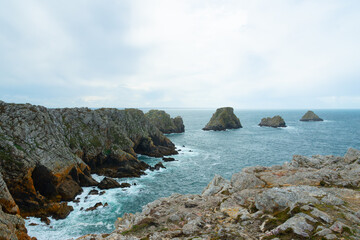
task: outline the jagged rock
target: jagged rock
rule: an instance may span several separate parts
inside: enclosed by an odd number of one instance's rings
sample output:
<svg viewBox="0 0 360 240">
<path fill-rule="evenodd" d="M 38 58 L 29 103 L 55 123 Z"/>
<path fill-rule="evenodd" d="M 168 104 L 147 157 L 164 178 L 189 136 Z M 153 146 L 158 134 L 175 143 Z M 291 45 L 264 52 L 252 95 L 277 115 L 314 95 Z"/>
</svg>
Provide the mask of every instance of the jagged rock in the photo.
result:
<svg viewBox="0 0 360 240">
<path fill-rule="evenodd" d="M 0 209 L 0 239 L 13 240 L 31 240 L 31 238 L 27 235 L 27 231 L 25 227 L 25 223 L 23 219 L 18 215 L 8 214 L 3 212 L 1 208 Z"/>
<path fill-rule="evenodd" d="M 222 108 L 218 108 L 214 114 L 212 116 L 210 120 L 207 124 L 203 129 L 204 130 L 212 130 L 219 131 L 229 129 L 235 129 L 242 128 L 239 118 L 238 119 L 234 113 L 234 112 L 233 108 L 229 107 L 226 107 Z"/>
<path fill-rule="evenodd" d="M 156 163 L 154 167 L 150 167 L 151 172 L 152 171 L 156 170 L 160 170 L 162 168 L 166 169 L 166 167 L 161 163 L 163 162 L 158 162 L 157 165 Z"/>
<path fill-rule="evenodd" d="M 49 225 L 51 222 L 49 218 L 45 217 L 41 217 L 40 221 L 41 219 L 41 222 L 43 222 L 47 225 Z"/>
<path fill-rule="evenodd" d="M 136 153 L 159 157 L 176 153 L 174 144 L 168 139 L 152 124 L 145 117 L 142 111 L 135 109 L 102 109 L 92 110 L 85 108 L 48 109 L 44 107 L 27 104 L 10 104 L 0 101 L 0 204 L 5 211 L 11 213 L 19 213 L 19 207 L 23 216 L 53 216 L 57 218 L 64 218 L 72 208 L 58 202 L 73 200 L 77 194 L 81 192 L 81 186 L 95 186 L 99 184 L 91 177 L 91 173 L 116 177 L 139 177 L 150 167 L 136 158 Z"/>
<path fill-rule="evenodd" d="M 121 186 L 117 181 L 111 178 L 105 177 L 99 184 L 98 186 L 100 190 L 107 189 L 116 188 L 120 188 Z"/>
<path fill-rule="evenodd" d="M 316 220 L 306 214 L 300 213 L 289 219 L 284 223 L 277 227 L 273 230 L 270 232 L 274 235 L 277 235 L 281 233 L 285 232 L 290 229 L 294 232 L 294 234 L 307 238 L 309 237 L 311 232 L 314 228 L 309 222 L 315 223 L 317 221 Z"/>
<path fill-rule="evenodd" d="M 161 159 L 165 162 L 177 161 L 174 159 L 176 158 L 169 157 L 164 157 Z"/>
<path fill-rule="evenodd" d="M 231 186 L 235 189 L 239 191 L 244 189 L 260 187 L 264 187 L 265 185 L 265 183 L 254 175 L 255 174 L 244 173 L 246 172 L 239 172 L 241 173 L 236 173 L 232 175 L 231 182 Z"/>
<path fill-rule="evenodd" d="M 307 111 L 309 112 L 306 112 L 300 120 L 301 121 L 323 121 L 323 119 L 322 119 L 312 111 Z"/>
<path fill-rule="evenodd" d="M 91 190 L 88 194 L 89 195 L 99 195 L 99 191 L 95 189 Z"/>
<path fill-rule="evenodd" d="M 131 184 L 127 183 L 121 183 L 120 186 L 122 188 L 127 188 L 131 187 Z"/>
<path fill-rule="evenodd" d="M 145 117 L 153 124 L 163 133 L 167 134 L 172 133 L 181 133 L 185 131 L 185 129 L 182 118 L 178 116 L 174 118 L 170 118 L 170 115 L 165 112 L 166 111 L 158 110 L 151 110 L 145 114 Z"/>
<path fill-rule="evenodd" d="M 100 202 L 99 202 L 97 203 L 92 207 L 88 207 L 90 208 L 85 209 L 85 211 L 92 211 L 97 209 L 99 207 L 104 205 Z"/>
<path fill-rule="evenodd" d="M 214 177 L 205 189 L 203 190 L 202 195 L 203 196 L 212 196 L 220 192 L 227 191 L 230 189 L 230 182 L 219 175 L 216 174 Z"/>
<path fill-rule="evenodd" d="M 284 120 L 281 116 L 277 115 L 271 118 L 269 117 L 265 118 L 262 118 L 260 124 L 259 122 L 259 126 L 263 126 L 276 128 L 281 127 L 286 127 L 286 124 Z"/>
</svg>

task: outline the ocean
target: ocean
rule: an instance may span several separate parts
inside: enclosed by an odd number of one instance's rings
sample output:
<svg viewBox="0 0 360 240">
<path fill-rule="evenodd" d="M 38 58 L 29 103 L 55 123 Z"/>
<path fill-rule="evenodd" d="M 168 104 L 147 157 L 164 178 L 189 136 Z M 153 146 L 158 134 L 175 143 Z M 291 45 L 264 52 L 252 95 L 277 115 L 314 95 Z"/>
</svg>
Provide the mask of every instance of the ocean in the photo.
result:
<svg viewBox="0 0 360 240">
<path fill-rule="evenodd" d="M 122 179 L 116 179 L 120 182 L 137 183 L 126 189 L 111 189 L 101 196 L 88 194 L 94 187 L 86 187 L 80 196 L 80 203 L 70 203 L 75 209 L 66 219 L 60 220 L 51 219 L 51 225 L 46 225 L 36 218 L 30 218 L 26 220 L 26 225 L 29 235 L 41 240 L 70 239 L 91 233 L 108 233 L 114 230 L 114 222 L 125 213 L 134 213 L 140 211 L 144 205 L 161 197 L 165 197 L 174 193 L 189 194 L 201 194 L 202 190 L 211 180 L 216 173 L 229 180 L 234 172 L 238 172 L 245 167 L 259 165 L 267 166 L 274 165 L 280 165 L 287 161 L 290 162 L 294 154 L 310 156 L 318 154 L 343 156 L 349 147 L 360 149 L 360 110 L 316 110 L 315 113 L 325 120 L 321 122 L 300 122 L 299 120 L 307 110 L 235 110 L 235 114 L 239 117 L 243 128 L 218 132 L 201 130 L 210 119 L 215 110 L 193 109 L 164 109 L 173 117 L 182 116 L 185 126 L 185 133 L 167 135 L 180 151 L 174 157 L 177 161 L 164 163 L 165 169 L 153 172 L 147 171 L 147 175 L 140 178 Z M 276 128 L 258 127 L 261 118 L 275 115 L 279 115 L 283 117 L 288 127 L 284 128 Z M 97 202 L 108 203 L 108 207 L 100 207 L 96 210 L 87 212 L 82 210 L 92 206 Z M 143 156 L 138 157 L 152 166 L 162 159 Z M 104 177 L 93 175 L 98 181 Z M 29 225 L 36 222 L 36 226 Z"/>
</svg>

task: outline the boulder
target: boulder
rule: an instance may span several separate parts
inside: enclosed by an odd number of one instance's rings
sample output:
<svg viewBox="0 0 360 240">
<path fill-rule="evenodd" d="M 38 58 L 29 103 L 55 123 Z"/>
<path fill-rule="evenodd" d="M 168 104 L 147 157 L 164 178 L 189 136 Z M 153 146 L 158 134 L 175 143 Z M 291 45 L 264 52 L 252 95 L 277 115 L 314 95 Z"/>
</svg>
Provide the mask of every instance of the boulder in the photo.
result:
<svg viewBox="0 0 360 240">
<path fill-rule="evenodd" d="M 263 126 L 276 128 L 281 127 L 286 127 L 286 124 L 284 120 L 281 116 L 277 115 L 271 118 L 269 117 L 265 118 L 262 118 L 261 123 L 260 121 L 259 126 Z"/>
<path fill-rule="evenodd" d="M 106 177 L 99 183 L 98 187 L 103 190 L 103 189 L 120 188 L 121 186 L 117 181 L 111 178 Z"/>
<path fill-rule="evenodd" d="M 176 158 L 169 157 L 164 157 L 161 159 L 165 162 L 177 161 L 174 159 Z"/>
<path fill-rule="evenodd" d="M 218 108 L 214 114 L 212 116 L 210 120 L 207 124 L 202 130 L 206 130 L 204 131 L 211 130 L 220 131 L 228 129 L 235 129 L 242 128 L 242 126 L 239 119 L 234 113 L 234 111 L 232 107 L 225 107 L 223 108 Z"/>
<path fill-rule="evenodd" d="M 185 129 L 182 118 L 180 116 L 174 117 L 176 118 L 171 118 L 169 114 L 162 110 L 151 110 L 145 114 L 145 117 L 153 124 L 163 133 L 167 134 L 172 133 L 181 133 L 185 131 Z"/>
<path fill-rule="evenodd" d="M 309 112 L 306 112 L 300 120 L 301 121 L 323 121 L 323 119 L 322 119 L 312 111 L 307 111 Z"/>
</svg>

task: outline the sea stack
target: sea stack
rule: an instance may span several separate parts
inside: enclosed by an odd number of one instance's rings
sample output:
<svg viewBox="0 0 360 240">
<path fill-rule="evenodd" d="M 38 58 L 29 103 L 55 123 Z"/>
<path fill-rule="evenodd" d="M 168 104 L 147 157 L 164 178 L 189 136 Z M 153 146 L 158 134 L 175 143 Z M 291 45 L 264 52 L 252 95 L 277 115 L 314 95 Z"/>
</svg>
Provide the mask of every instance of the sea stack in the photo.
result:
<svg viewBox="0 0 360 240">
<path fill-rule="evenodd" d="M 239 119 L 234 113 L 234 111 L 232 107 L 225 107 L 221 108 L 218 108 L 208 123 L 202 130 L 211 130 L 220 131 L 228 129 L 235 129 L 242 128 L 242 126 Z"/>
<path fill-rule="evenodd" d="M 170 115 L 165 112 L 166 111 L 158 110 L 151 110 L 145 114 L 145 117 L 163 133 L 167 134 L 172 133 L 181 133 L 185 131 L 185 129 L 182 118 L 178 116 L 174 118 L 170 118 Z"/>
<path fill-rule="evenodd" d="M 286 127 L 286 124 L 284 120 L 281 116 L 277 115 L 271 118 L 269 117 L 265 118 L 262 118 L 261 123 L 260 121 L 259 126 L 263 126 L 276 128 L 281 127 Z"/>
<path fill-rule="evenodd" d="M 301 121 L 323 121 L 323 119 L 321 118 L 312 111 L 307 111 L 309 112 L 306 112 L 304 116 L 299 120 Z"/>
</svg>

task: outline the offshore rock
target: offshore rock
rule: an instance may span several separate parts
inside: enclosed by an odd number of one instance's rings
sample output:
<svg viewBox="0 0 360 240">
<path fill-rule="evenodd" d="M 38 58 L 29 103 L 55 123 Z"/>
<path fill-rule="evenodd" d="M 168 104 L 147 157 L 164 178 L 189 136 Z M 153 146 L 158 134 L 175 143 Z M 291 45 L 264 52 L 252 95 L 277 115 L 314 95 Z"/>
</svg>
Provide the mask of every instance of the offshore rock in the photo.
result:
<svg viewBox="0 0 360 240">
<path fill-rule="evenodd" d="M 346 155 L 351 161 L 346 160 L 346 157 L 326 156 L 317 155 L 312 157 L 294 156 L 293 160 L 280 166 L 244 168 L 240 173 L 235 173 L 230 182 L 217 174 L 200 195 L 186 195 L 174 194 L 169 197 L 161 198 L 144 206 L 142 213 L 125 214 L 116 221 L 114 231 L 108 235 L 94 234 L 84 236 L 78 239 L 84 240 L 97 239 L 187 239 L 237 239 L 241 240 L 276 239 L 360 239 L 360 222 L 359 218 L 360 200 L 360 176 L 359 172 L 360 168 L 359 157 L 354 149 L 350 149 Z"/>
<path fill-rule="evenodd" d="M 35 216 L 39 217 L 52 216 L 57 219 L 66 217 L 72 209 L 65 201 L 73 200 L 81 191 L 81 186 L 95 186 L 99 184 L 91 177 L 91 173 L 96 173 L 113 177 L 137 177 L 143 175 L 145 170 L 149 168 L 147 164 L 137 159 L 136 153 L 159 157 L 177 153 L 174 144 L 146 119 L 142 111 L 135 109 L 100 109 L 94 110 L 83 108 L 48 109 L 44 107 L 27 104 L 10 104 L 0 101 L 0 204 L 4 212 L 14 214 L 19 213 L 23 216 Z"/>
<path fill-rule="evenodd" d="M 107 189 L 116 188 L 120 188 L 121 186 L 117 181 L 111 178 L 105 177 L 99 184 L 98 186 L 100 190 Z"/>
<path fill-rule="evenodd" d="M 312 111 L 307 111 L 309 112 L 306 112 L 300 120 L 301 121 L 323 121 L 323 119 L 321 118 Z"/>
<path fill-rule="evenodd" d="M 281 127 L 286 127 L 286 124 L 284 120 L 281 116 L 277 115 L 271 118 L 269 117 L 265 118 L 262 118 L 261 123 L 260 121 L 259 126 L 263 126 L 276 128 Z"/>
<path fill-rule="evenodd" d="M 172 133 L 181 133 L 185 131 L 185 129 L 182 118 L 178 116 L 174 118 L 170 118 L 170 115 L 165 112 L 166 111 L 160 110 L 151 110 L 145 114 L 145 117 L 163 133 L 167 134 Z"/>
<path fill-rule="evenodd" d="M 207 124 L 202 130 L 212 130 L 219 131 L 229 129 L 235 129 L 242 128 L 239 118 L 238 119 L 234 113 L 234 112 L 233 108 L 229 107 L 226 107 L 222 108 L 218 108 L 210 120 Z"/>
</svg>

